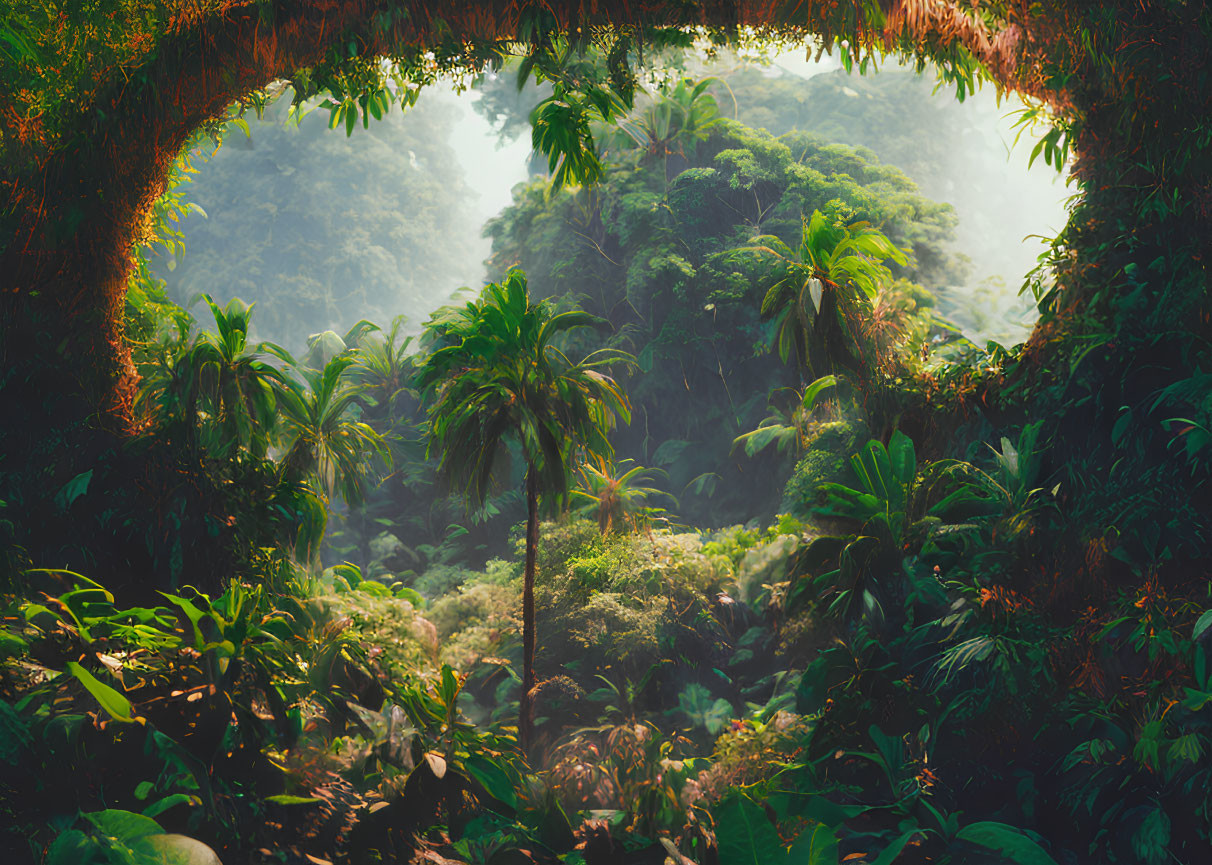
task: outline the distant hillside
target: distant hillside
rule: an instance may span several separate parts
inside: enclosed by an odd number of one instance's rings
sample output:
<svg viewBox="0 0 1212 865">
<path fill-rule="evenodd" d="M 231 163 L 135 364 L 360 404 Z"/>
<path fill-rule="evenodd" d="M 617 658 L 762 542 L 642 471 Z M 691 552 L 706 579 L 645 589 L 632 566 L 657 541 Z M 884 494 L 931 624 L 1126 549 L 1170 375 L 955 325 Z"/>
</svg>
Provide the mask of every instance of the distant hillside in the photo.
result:
<svg viewBox="0 0 1212 865">
<path fill-rule="evenodd" d="M 403 312 L 416 325 L 461 285 L 478 283 L 486 250 L 464 175 L 450 143 L 458 108 L 431 96 L 403 114 L 396 107 L 383 120 L 355 130 L 352 138 L 327 128 L 328 111 L 317 108 L 296 127 L 286 124 L 286 99 L 273 106 L 260 122 L 250 117 L 251 140 L 235 129 L 186 190 L 186 197 L 203 208 L 208 217 L 190 216 L 185 225 L 186 252 L 176 263 L 159 257 L 152 264 L 175 300 L 187 304 L 202 291 L 224 300 L 233 295 L 258 304 L 254 321 L 259 337 L 299 348 L 308 334 L 327 329 L 343 330 L 362 317 L 382 323 Z"/>
<path fill-rule="evenodd" d="M 1063 225 L 1064 185 L 1042 159 L 1029 173 L 1025 168 L 1031 145 L 1027 140 L 1008 158 L 1005 141 L 1011 121 L 1003 118 L 1018 105 L 1009 101 L 998 106 L 991 90 L 982 91 L 960 104 L 949 91 L 934 93 L 934 77 L 891 66 L 866 77 L 838 70 L 804 78 L 775 69 L 743 68 L 726 74 L 727 85 L 714 90 L 726 114 L 735 109 L 741 122 L 781 135 L 797 129 L 842 143 L 870 148 L 885 163 L 895 165 L 913 179 L 925 196 L 954 205 L 958 219 L 953 248 L 974 260 L 972 279 L 945 298 L 949 313 L 975 338 L 1022 339 L 1035 316 L 1029 300 L 1015 298 L 1019 285 L 1042 248 L 1037 241 L 1021 242 L 1027 234 L 1052 234 Z"/>
</svg>

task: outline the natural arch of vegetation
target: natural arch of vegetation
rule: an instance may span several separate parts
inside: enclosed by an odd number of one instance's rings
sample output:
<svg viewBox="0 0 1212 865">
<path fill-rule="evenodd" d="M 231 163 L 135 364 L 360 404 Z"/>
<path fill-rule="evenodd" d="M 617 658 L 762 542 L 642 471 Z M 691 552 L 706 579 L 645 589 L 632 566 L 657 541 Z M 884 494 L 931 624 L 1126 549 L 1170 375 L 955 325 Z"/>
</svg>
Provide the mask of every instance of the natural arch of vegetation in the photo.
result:
<svg viewBox="0 0 1212 865">
<path fill-rule="evenodd" d="M 1080 540 L 1113 547 L 1131 520 L 1159 520 L 1170 495 L 1192 496 L 1193 513 L 1207 516 L 1205 449 L 1175 444 L 1171 416 L 1206 434 L 1203 395 L 1209 367 L 1208 257 L 1212 250 L 1212 86 L 1204 61 L 1212 49 L 1212 15 L 1203 4 L 1168 0 L 1089 4 L 1079 0 L 939 2 L 900 0 L 732 2 L 372 2 L 368 0 L 115 0 L 68 14 L 65 4 L 23 0 L 10 11 L 3 66 L 7 89 L 1 109 L 0 351 L 7 366 L 0 387 L 3 444 L 11 468 L 53 442 L 89 440 L 105 429 L 120 436 L 129 425 L 134 375 L 121 337 L 121 311 L 135 247 L 183 143 L 228 106 L 276 80 L 289 78 L 303 96 L 323 91 L 354 100 L 383 87 L 380 58 L 392 58 L 418 86 L 445 70 L 470 68 L 512 52 L 539 57 L 557 34 L 600 42 L 617 57 L 693 27 L 719 41 L 742 36 L 820 43 L 858 59 L 879 51 L 899 52 L 936 66 L 962 94 L 979 77 L 1042 101 L 1056 117 L 1047 155 L 1058 161 L 1069 154 L 1081 195 L 1048 263 L 1058 286 L 1046 296 L 1043 319 L 1024 351 L 991 370 L 979 391 L 990 416 L 1012 425 L 1029 403 L 1051 428 L 1052 461 L 1069 466 L 1071 496 L 1107 485 L 1125 447 L 1167 493 L 1117 523 L 1114 534 Z M 1198 542 L 1178 558 L 1201 559 Z"/>
</svg>

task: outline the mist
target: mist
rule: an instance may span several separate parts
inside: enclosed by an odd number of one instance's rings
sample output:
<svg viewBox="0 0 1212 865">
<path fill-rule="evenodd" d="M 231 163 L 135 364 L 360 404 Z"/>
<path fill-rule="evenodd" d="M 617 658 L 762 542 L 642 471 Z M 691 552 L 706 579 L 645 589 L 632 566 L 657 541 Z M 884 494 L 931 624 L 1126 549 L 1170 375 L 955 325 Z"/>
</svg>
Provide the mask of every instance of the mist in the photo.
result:
<svg viewBox="0 0 1212 865">
<path fill-rule="evenodd" d="M 342 332 L 362 318 L 383 324 L 403 314 L 406 332 L 416 332 L 433 309 L 451 300 L 460 288 L 482 285 L 491 243 L 481 234 L 484 223 L 510 205 L 513 186 L 527 179 L 532 159 L 528 133 L 515 116 L 506 135 L 475 109 L 481 93 L 440 85 L 426 90 L 416 106 L 345 134 L 327 129 L 327 110 L 315 108 L 295 127 L 287 122 L 285 99 L 259 119 L 249 117 L 250 136 L 235 130 L 201 165 L 185 195 L 206 213 L 185 219 L 185 252 L 177 258 L 156 255 L 151 264 L 176 301 L 190 305 L 204 292 L 221 301 L 233 295 L 257 304 L 256 336 L 299 349 L 309 334 L 329 329 Z M 719 93 L 721 112 L 777 135 L 798 129 L 841 143 L 868 147 L 885 163 L 901 168 L 927 197 L 953 205 L 958 219 L 951 248 L 972 260 L 966 280 L 947 289 L 939 308 L 979 345 L 990 339 L 1009 345 L 1025 339 L 1036 317 L 1032 298 L 1019 296 L 1019 287 L 1044 247 L 1038 236 L 1052 236 L 1064 225 L 1066 187 L 1056 171 L 1041 160 L 1028 170 L 1033 129 L 1014 147 L 1013 112 L 1023 106 L 986 88 L 960 102 L 947 87 L 934 92 L 934 78 L 891 65 L 868 76 L 844 73 L 833 57 L 814 62 L 786 52 L 766 68 L 734 63 L 703 70 L 723 78 L 745 98 Z M 762 86 L 745 86 L 757 75 Z"/>
<path fill-rule="evenodd" d="M 154 255 L 151 266 L 177 302 L 191 306 L 205 292 L 221 302 L 233 296 L 258 304 L 253 321 L 257 336 L 300 350 L 309 334 L 331 329 L 341 333 L 363 318 L 384 326 L 397 315 L 406 317 L 405 332 L 417 332 L 429 313 L 465 286 L 479 286 L 490 244 L 481 234 L 481 225 L 507 203 L 511 186 L 524 178 L 529 145 L 500 147 L 490 125 L 448 86 L 435 86 L 405 113 L 395 106 L 384 118 L 346 136 L 343 130 L 329 131 L 327 110 L 314 106 L 296 126 L 287 119 L 287 99 L 271 106 L 262 118 L 248 117 L 249 135 L 232 128 L 219 148 L 203 150 L 185 197 L 203 210 L 184 219 L 185 252 L 177 257 Z"/>
<path fill-rule="evenodd" d="M 735 106 L 739 119 L 779 135 L 797 128 L 842 143 L 870 147 L 884 163 L 895 165 L 913 179 L 926 197 L 953 205 L 958 219 L 952 249 L 972 260 L 967 280 L 950 287 L 941 307 L 979 346 L 992 339 L 1008 346 L 1023 341 L 1039 316 L 1032 297 L 1019 295 L 1026 274 L 1035 267 L 1048 239 L 1059 233 L 1067 219 L 1064 202 L 1070 193 L 1061 175 L 1041 158 L 1029 167 L 1031 149 L 1047 128 L 1029 125 L 1019 136 L 1015 123 L 1025 104 L 1013 94 L 1000 98 L 989 84 L 960 102 L 949 85 L 939 86 L 931 70 L 919 75 L 909 68 L 887 62 L 878 73 L 845 73 L 838 59 L 826 55 L 815 61 L 796 51 L 779 54 L 768 68 L 750 66 L 747 73 L 761 76 L 767 82 L 796 83 L 793 101 L 778 116 L 744 99 Z M 735 108 L 729 100 L 720 100 L 725 112 Z"/>
</svg>

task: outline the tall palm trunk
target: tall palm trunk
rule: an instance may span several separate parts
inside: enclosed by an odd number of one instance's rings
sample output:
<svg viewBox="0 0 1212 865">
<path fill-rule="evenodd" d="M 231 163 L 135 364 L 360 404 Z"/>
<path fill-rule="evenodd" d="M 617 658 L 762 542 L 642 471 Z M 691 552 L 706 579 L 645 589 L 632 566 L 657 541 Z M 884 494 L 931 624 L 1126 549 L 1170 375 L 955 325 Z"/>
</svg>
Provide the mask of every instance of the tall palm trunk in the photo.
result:
<svg viewBox="0 0 1212 865">
<path fill-rule="evenodd" d="M 529 748 L 533 732 L 532 693 L 535 685 L 534 662 L 536 638 L 535 631 L 534 588 L 538 540 L 538 487 L 537 472 L 533 463 L 528 463 L 526 483 L 527 509 L 526 557 L 525 561 L 523 595 L 523 681 L 520 705 L 519 730 L 520 743 L 524 751 Z"/>
</svg>

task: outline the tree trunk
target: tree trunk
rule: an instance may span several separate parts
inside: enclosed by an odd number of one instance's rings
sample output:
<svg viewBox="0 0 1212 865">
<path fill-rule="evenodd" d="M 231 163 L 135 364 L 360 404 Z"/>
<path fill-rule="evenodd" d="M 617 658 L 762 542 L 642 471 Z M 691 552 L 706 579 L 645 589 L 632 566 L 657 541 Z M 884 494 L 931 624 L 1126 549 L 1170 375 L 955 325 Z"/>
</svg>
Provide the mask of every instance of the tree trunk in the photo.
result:
<svg viewBox="0 0 1212 865">
<path fill-rule="evenodd" d="M 1048 488 L 1059 482 L 1058 501 L 1072 529 L 1060 540 L 1049 573 L 1070 575 L 1048 590 L 1060 606 L 1077 612 L 1107 596 L 1107 585 L 1135 585 L 1155 574 L 1176 584 L 1204 571 L 1211 528 L 1212 400 L 1208 396 L 1212 373 L 1212 142 L 1207 131 L 1212 105 L 1212 80 L 1203 70 L 1212 41 L 1203 4 L 1172 4 L 1166 12 L 1131 2 L 1112 12 L 1092 4 L 1058 23 L 1076 41 L 1083 32 L 1095 48 L 1068 47 L 1075 75 L 1072 172 L 1081 182 L 1080 195 L 1051 257 L 1056 283 L 1025 351 L 992 382 L 987 394 L 1012 426 L 1029 418 L 1042 420 Z"/>
<path fill-rule="evenodd" d="M 533 708 L 532 701 L 535 684 L 534 662 L 536 640 L 535 627 L 534 588 L 538 542 L 539 538 L 537 472 L 533 464 L 528 463 L 526 483 L 527 509 L 527 524 L 523 595 L 523 679 L 519 720 L 519 739 L 523 751 L 527 751 L 531 745 L 533 734 Z"/>
</svg>

